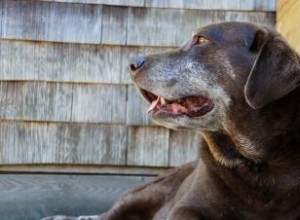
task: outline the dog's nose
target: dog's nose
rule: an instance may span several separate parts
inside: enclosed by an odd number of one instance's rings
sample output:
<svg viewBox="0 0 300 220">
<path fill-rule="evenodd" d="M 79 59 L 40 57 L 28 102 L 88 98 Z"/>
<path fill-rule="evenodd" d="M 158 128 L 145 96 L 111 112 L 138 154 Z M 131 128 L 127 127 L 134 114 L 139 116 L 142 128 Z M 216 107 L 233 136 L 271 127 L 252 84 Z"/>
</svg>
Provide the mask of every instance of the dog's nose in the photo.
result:
<svg viewBox="0 0 300 220">
<path fill-rule="evenodd" d="M 137 57 L 132 59 L 130 64 L 130 68 L 132 72 L 136 71 L 142 67 L 145 62 L 145 58 L 143 57 Z"/>
</svg>

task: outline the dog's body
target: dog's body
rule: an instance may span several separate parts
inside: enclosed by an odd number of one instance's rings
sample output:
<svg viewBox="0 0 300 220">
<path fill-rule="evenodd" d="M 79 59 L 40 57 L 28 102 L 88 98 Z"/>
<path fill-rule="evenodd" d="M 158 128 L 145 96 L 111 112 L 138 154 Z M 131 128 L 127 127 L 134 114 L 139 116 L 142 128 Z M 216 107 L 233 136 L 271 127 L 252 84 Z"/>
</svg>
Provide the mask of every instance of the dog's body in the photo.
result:
<svg viewBox="0 0 300 220">
<path fill-rule="evenodd" d="M 149 114 L 156 122 L 167 127 L 191 129 L 200 132 L 203 138 L 199 160 L 173 170 L 126 194 L 118 200 L 111 210 L 102 215 L 100 219 L 109 220 L 187 220 L 212 219 L 300 219 L 300 91 L 298 87 L 300 80 L 300 58 L 284 41 L 276 32 L 254 24 L 231 22 L 212 25 L 198 30 L 188 42 L 179 49 L 171 52 L 136 59 L 131 65 L 133 81 L 150 104 Z"/>
</svg>

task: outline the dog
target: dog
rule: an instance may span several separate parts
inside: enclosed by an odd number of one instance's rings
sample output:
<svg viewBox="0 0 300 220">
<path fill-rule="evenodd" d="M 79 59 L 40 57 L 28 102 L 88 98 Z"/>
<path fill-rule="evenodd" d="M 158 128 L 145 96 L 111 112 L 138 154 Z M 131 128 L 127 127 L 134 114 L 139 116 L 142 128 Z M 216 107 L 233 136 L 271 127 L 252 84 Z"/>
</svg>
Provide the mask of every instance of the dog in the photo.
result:
<svg viewBox="0 0 300 220">
<path fill-rule="evenodd" d="M 132 78 L 138 90 L 149 104 L 148 114 L 156 123 L 171 129 L 186 129 L 193 130 L 201 134 L 203 139 L 198 160 L 171 170 L 149 182 L 123 195 L 108 212 L 101 215 L 96 219 L 109 220 L 155 220 L 244 219 L 300 219 L 300 57 L 277 32 L 267 27 L 252 23 L 238 22 L 226 22 L 211 25 L 198 29 L 186 43 L 176 50 L 148 56 L 135 58 L 130 65 Z"/>
</svg>

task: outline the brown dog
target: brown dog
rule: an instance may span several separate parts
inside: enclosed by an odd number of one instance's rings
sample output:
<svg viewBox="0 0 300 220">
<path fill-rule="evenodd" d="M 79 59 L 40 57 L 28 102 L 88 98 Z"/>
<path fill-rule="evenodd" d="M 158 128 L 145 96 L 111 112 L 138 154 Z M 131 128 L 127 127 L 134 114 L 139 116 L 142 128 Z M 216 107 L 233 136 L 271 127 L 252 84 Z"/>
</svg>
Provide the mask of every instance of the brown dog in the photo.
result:
<svg viewBox="0 0 300 220">
<path fill-rule="evenodd" d="M 231 22 L 211 25 L 197 30 L 186 44 L 174 51 L 135 59 L 131 64 L 132 78 L 142 94 L 151 105 L 148 114 L 158 123 L 172 129 L 184 128 L 199 131 L 203 137 L 200 160 L 170 171 L 164 175 L 158 177 L 151 182 L 129 192 L 119 199 L 110 211 L 102 215 L 99 219 L 108 220 L 187 220 L 212 219 L 300 219 L 300 90 L 298 86 L 300 82 L 300 58 L 287 44 L 279 34 L 265 27 L 248 23 Z"/>
</svg>

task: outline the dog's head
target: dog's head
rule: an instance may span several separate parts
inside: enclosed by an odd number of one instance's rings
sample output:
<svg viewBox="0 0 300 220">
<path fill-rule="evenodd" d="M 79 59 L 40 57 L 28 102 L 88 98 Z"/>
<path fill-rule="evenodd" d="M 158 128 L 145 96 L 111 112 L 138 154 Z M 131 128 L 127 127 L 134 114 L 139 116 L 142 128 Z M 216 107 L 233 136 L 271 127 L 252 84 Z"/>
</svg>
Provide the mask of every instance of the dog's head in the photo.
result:
<svg viewBox="0 0 300 220">
<path fill-rule="evenodd" d="M 134 59 L 130 66 L 132 71 L 132 78 L 144 97 L 151 105 L 148 111 L 149 115 L 158 123 L 170 128 L 188 128 L 198 130 L 219 130 L 232 112 L 246 111 L 256 111 L 285 96 L 295 89 L 300 83 L 300 63 L 298 55 L 291 49 L 278 33 L 265 27 L 250 23 L 234 22 L 226 22 L 207 26 L 197 30 L 183 46 L 176 50 L 164 53 Z"/>
</svg>

